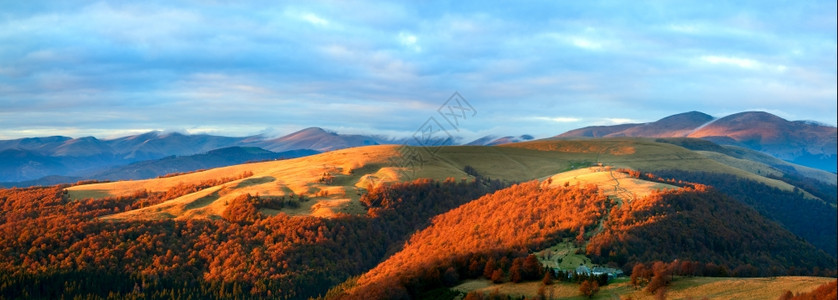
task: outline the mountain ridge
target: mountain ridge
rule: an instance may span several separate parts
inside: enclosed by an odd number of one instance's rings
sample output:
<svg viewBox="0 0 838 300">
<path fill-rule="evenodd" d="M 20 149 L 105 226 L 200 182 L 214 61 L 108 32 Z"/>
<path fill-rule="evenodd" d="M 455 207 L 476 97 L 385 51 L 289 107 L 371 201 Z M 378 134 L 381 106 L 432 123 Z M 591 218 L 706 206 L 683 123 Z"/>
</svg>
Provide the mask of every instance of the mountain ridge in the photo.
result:
<svg viewBox="0 0 838 300">
<path fill-rule="evenodd" d="M 310 127 L 276 138 L 269 138 L 259 135 L 240 137 L 233 137 L 153 131 L 140 134 L 108 139 L 98 139 L 94 137 L 73 138 L 64 136 L 54 136 L 0 140 L 0 161 L 12 161 L 0 166 L 0 182 L 18 182 L 35 180 L 47 176 L 84 177 L 116 167 L 142 161 L 155 160 L 174 155 L 179 156 L 198 154 L 226 147 L 258 147 L 274 152 L 309 149 L 321 152 L 353 147 L 383 144 L 400 144 L 413 145 L 417 142 L 412 138 L 396 139 L 372 135 L 350 134 L 340 134 L 317 127 Z M 654 122 L 605 126 L 590 126 L 572 130 L 559 134 L 556 138 L 650 137 L 655 138 L 687 137 L 704 139 L 720 145 L 732 145 L 763 152 L 786 161 L 835 173 L 838 162 L 838 130 L 833 127 L 807 121 L 789 121 L 766 112 L 742 112 L 719 118 L 697 111 L 691 111 L 665 117 Z M 489 146 L 529 141 L 534 139 L 529 135 L 499 137 L 488 135 L 464 144 Z M 12 152 L 6 150 L 24 151 L 31 154 Z"/>
<path fill-rule="evenodd" d="M 57 136 L 0 140 L 0 161 L 11 161 L 0 165 L 0 182 L 14 182 L 35 181 L 46 176 L 61 176 L 69 178 L 86 177 L 137 162 L 157 160 L 172 156 L 186 156 L 207 153 L 214 150 L 231 147 L 258 147 L 276 153 L 299 150 L 310 150 L 321 152 L 360 146 L 389 143 L 381 138 L 359 135 L 344 135 L 330 132 L 318 127 L 310 127 L 279 138 L 269 139 L 260 136 L 230 137 L 201 134 L 190 135 L 177 132 L 166 132 L 154 131 L 133 135 L 108 139 L 98 139 L 91 136 L 76 138 Z"/>
<path fill-rule="evenodd" d="M 835 173 L 838 162 L 838 128 L 805 121 L 790 121 L 769 113 L 760 111 L 746 111 L 718 118 L 695 111 L 665 117 L 653 122 L 634 124 L 625 124 L 609 126 L 592 126 L 571 130 L 556 136 L 558 138 L 594 137 L 642 137 L 665 138 L 688 137 L 706 139 L 718 144 L 740 146 L 770 154 L 778 158 L 803 165 L 820 169 Z"/>
<path fill-rule="evenodd" d="M 462 145 L 492 146 L 513 143 L 535 140 L 532 135 L 525 134 L 518 136 L 508 136 L 498 137 L 491 135 L 485 136 L 464 144 Z"/>
</svg>

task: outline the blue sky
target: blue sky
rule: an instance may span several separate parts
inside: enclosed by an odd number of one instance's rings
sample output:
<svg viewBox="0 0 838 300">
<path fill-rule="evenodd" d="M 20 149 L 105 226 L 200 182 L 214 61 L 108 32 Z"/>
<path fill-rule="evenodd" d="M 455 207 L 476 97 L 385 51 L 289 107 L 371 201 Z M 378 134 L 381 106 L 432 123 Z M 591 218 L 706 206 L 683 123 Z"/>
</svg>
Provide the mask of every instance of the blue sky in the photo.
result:
<svg viewBox="0 0 838 300">
<path fill-rule="evenodd" d="M 355 1 L 314 2 L 160 1 L 0 1 L 0 139 L 53 135 L 110 137 L 159 130 L 239 136 L 255 134 L 280 135 L 314 125 L 342 132 L 408 136 L 424 123 L 451 94 L 458 91 L 478 112 L 459 125 L 455 133 L 467 139 L 489 134 L 551 136 L 582 126 L 651 121 L 676 113 L 698 110 L 718 117 L 746 110 L 764 110 L 791 120 L 810 120 L 836 125 L 836 1 L 657 1 L 651 2 L 595 1 L 500 2 L 426 1 L 402 3 Z"/>
</svg>

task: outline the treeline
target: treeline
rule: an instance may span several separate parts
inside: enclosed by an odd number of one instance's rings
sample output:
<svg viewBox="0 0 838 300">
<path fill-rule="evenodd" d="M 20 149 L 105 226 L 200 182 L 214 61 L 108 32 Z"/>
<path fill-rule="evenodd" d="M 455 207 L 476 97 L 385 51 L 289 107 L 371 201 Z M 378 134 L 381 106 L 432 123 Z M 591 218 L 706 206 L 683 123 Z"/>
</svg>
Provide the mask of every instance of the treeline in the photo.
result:
<svg viewBox="0 0 838 300">
<path fill-rule="evenodd" d="M 563 271 L 546 268 L 540 272 L 541 276 L 541 283 L 535 297 L 513 297 L 509 295 L 502 295 L 496 290 L 488 294 L 477 291 L 470 291 L 464 296 L 463 300 L 490 300 L 494 299 L 503 300 L 515 299 L 528 300 L 543 300 L 552 299 L 547 295 L 546 288 L 555 281 L 568 282 L 579 284 L 579 291 L 585 296 L 591 297 L 599 291 L 600 287 L 608 285 L 609 279 L 607 274 L 596 275 L 583 273 L 579 274 L 572 271 Z M 524 263 L 531 260 L 535 263 L 540 266 L 535 256 L 529 254 Z M 516 283 L 523 281 L 533 281 L 539 278 L 531 277 L 520 281 L 510 280 Z M 494 283 L 500 283 L 504 281 L 493 280 Z M 510 273 L 515 272 L 515 269 L 510 268 Z M 509 277 L 513 278 L 514 274 Z"/>
<path fill-rule="evenodd" d="M 655 177 L 672 178 L 709 185 L 734 199 L 751 207 L 764 216 L 779 223 L 788 230 L 828 253 L 834 258 L 838 255 L 838 229 L 835 225 L 838 221 L 838 211 L 829 202 L 835 203 L 835 199 L 824 199 L 826 202 L 808 198 L 800 191 L 788 191 L 769 186 L 765 184 L 724 174 L 675 170 L 655 171 Z M 832 185 L 832 194 L 828 192 L 829 187 L 809 188 L 817 194 L 827 198 L 836 193 Z M 784 179 L 799 184 L 798 180 Z M 810 182 L 809 185 L 821 186 L 817 183 Z"/>
<path fill-rule="evenodd" d="M 768 220 L 752 209 L 707 186 L 695 185 L 681 189 L 660 192 L 632 201 L 612 210 L 600 233 L 590 238 L 585 250 L 595 263 L 603 264 L 612 263 L 628 272 L 637 263 L 674 260 L 697 261 L 717 264 L 720 269 L 707 264 L 704 269 L 717 276 L 810 275 L 835 275 L 836 260 L 831 256 L 792 234 L 775 223 Z"/>
<path fill-rule="evenodd" d="M 780 296 L 779 300 L 833 300 L 838 299 L 838 281 L 832 281 L 818 287 L 814 290 L 809 292 L 793 294 L 791 291 L 785 291 L 783 295 Z"/>
<path fill-rule="evenodd" d="M 665 294 L 668 286 L 673 282 L 675 276 L 687 277 L 698 276 L 723 277 L 728 275 L 727 271 L 724 267 L 709 263 L 705 265 L 699 262 L 674 260 L 668 263 L 657 261 L 645 264 L 639 263 L 633 267 L 630 278 L 630 284 L 636 289 L 642 289 L 647 292 L 656 295 L 656 298 L 665 298 Z M 786 291 L 778 298 L 781 300 L 816 300 L 835 299 L 838 297 L 836 288 L 838 281 L 832 281 L 818 287 L 814 290 L 809 292 L 794 294 L 790 291 Z M 755 276 L 756 269 L 752 266 L 744 266 L 733 271 L 734 274 L 739 273 L 747 277 Z"/>
<path fill-rule="evenodd" d="M 636 263 L 632 269 L 630 277 L 630 283 L 634 289 L 643 289 L 647 292 L 663 297 L 667 287 L 673 282 L 674 276 L 689 277 L 697 276 L 716 277 L 727 277 L 732 275 L 739 277 L 751 277 L 758 276 L 756 267 L 745 265 L 739 267 L 731 273 L 726 266 L 720 265 L 713 263 L 703 263 L 695 261 L 683 260 L 674 260 L 668 263 L 660 261 L 656 261 L 647 263 Z"/>
<path fill-rule="evenodd" d="M 365 203 L 375 203 L 367 216 L 340 215 L 332 219 L 310 217 L 266 216 L 245 207 L 244 219 L 228 214 L 227 219 L 178 221 L 160 220 L 122 222 L 102 221 L 98 217 L 120 211 L 127 205 L 144 200 L 142 192 L 130 197 L 75 201 L 66 198 L 62 187 L 0 190 L 0 299 L 33 298 L 92 298 L 205 299 L 262 298 L 304 299 L 324 293 L 328 288 L 373 267 L 405 239 L 406 235 L 428 225 L 429 218 L 500 188 L 500 183 L 479 178 L 469 182 L 450 180 L 443 182 L 425 180 L 381 186 L 363 197 Z M 247 195 L 234 201 L 244 207 L 270 206 L 275 199 Z"/>
<path fill-rule="evenodd" d="M 614 203 L 598 191 L 595 185 L 579 187 L 548 188 L 537 180 L 512 186 L 468 203 L 434 218 L 431 226 L 413 235 L 405 244 L 403 249 L 358 279 L 356 286 L 343 286 L 344 291 L 331 291 L 334 298 L 349 299 L 392 299 L 421 298 L 422 294 L 441 287 L 452 286 L 465 279 L 483 277 L 498 282 L 539 279 L 544 273 L 534 256 L 526 254 L 535 250 L 554 244 L 562 239 L 576 236 L 586 228 L 591 231 Z"/>
<path fill-rule="evenodd" d="M 766 177 L 783 181 L 810 193 L 811 194 L 829 203 L 838 204 L 838 187 L 833 185 L 794 174 L 790 172 L 784 172 L 782 176 L 769 175 Z"/>
</svg>

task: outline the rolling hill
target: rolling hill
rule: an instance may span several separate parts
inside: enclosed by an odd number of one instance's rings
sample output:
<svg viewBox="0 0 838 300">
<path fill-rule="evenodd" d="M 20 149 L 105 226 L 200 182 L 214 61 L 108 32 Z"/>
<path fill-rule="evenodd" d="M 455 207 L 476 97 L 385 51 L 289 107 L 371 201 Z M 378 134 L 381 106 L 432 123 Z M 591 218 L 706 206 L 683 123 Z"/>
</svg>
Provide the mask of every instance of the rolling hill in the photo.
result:
<svg viewBox="0 0 838 300">
<path fill-rule="evenodd" d="M 619 138 L 539 140 L 491 146 L 449 146 L 436 149 L 393 145 L 377 145 L 342 149 L 299 158 L 240 164 L 162 178 L 83 184 L 77 186 L 0 190 L 0 247 L 0 294 L 12 298 L 31 292 L 51 299 L 76 295 L 128 295 L 136 284 L 153 297 L 165 297 L 170 291 L 209 298 L 258 297 L 308 298 L 320 295 L 350 277 L 381 267 L 383 278 L 419 278 L 411 283 L 361 279 L 362 286 L 405 286 L 408 293 L 436 271 L 463 279 L 470 278 L 457 267 L 451 272 L 441 266 L 462 266 L 456 255 L 470 255 L 478 261 L 497 255 L 513 259 L 529 253 L 571 244 L 576 258 L 624 268 L 634 262 L 678 258 L 725 265 L 730 271 L 749 264 L 765 274 L 819 274 L 835 270 L 835 234 L 828 234 L 836 221 L 836 198 L 823 190 L 831 188 L 823 172 L 785 163 L 784 167 L 754 151 L 687 138 Z M 51 282 L 69 282 L 80 287 L 71 293 Z M 409 264 L 417 255 L 429 269 Z M 337 291 L 354 290 L 350 281 Z M 421 249 L 422 255 L 401 253 Z M 261 150 L 230 148 L 232 152 Z M 795 178 L 784 177 L 794 169 Z"/>
<path fill-rule="evenodd" d="M 219 148 L 202 154 L 182 156 L 171 156 L 155 160 L 142 161 L 123 166 L 115 167 L 89 177 L 101 180 L 131 180 L 152 178 L 174 173 L 191 172 L 198 170 L 207 169 L 258 161 L 284 159 L 293 158 L 317 154 L 321 152 L 307 149 L 293 150 L 277 153 L 254 147 L 236 147 Z"/>
<path fill-rule="evenodd" d="M 581 174 L 564 174 L 560 178 L 577 178 L 579 185 L 562 184 L 555 180 L 544 182 L 535 181 L 513 186 L 470 202 L 434 218 L 429 227 L 412 235 L 400 251 L 357 279 L 356 286 L 333 292 L 335 299 L 400 298 L 408 295 L 412 298 L 421 298 L 423 293 L 437 288 L 456 285 L 461 279 L 484 277 L 483 269 L 497 259 L 521 257 L 573 237 L 579 242 L 587 240 L 584 253 L 595 258 L 600 264 L 613 263 L 628 271 L 635 263 L 657 260 L 680 260 L 718 263 L 731 269 L 753 264 L 762 275 L 790 268 L 835 268 L 835 259 L 762 216 L 754 210 L 719 193 L 700 186 L 649 192 L 645 195 L 616 201 L 599 192 L 605 185 L 584 187 L 585 175 L 597 174 L 588 170 Z M 512 277 L 513 268 L 501 265 L 502 271 Z M 635 179 L 633 186 L 637 187 L 641 180 Z M 602 182 L 595 175 L 593 182 Z"/>
<path fill-rule="evenodd" d="M 787 161 L 836 173 L 838 146 L 838 128 L 802 121 L 789 121 L 765 112 L 754 111 L 734 114 L 717 119 L 700 112 L 688 112 L 667 117 L 650 123 L 587 127 L 569 131 L 556 136 L 561 138 L 572 137 L 687 137 L 708 139 L 718 144 L 739 146 L 767 153 Z"/>
<path fill-rule="evenodd" d="M 256 163 L 226 167 L 169 178 L 107 183 L 76 186 L 69 189 L 71 197 L 80 198 L 87 194 L 118 196 L 128 195 L 141 190 L 164 191 L 182 183 L 196 183 L 202 180 L 224 177 L 221 174 L 240 174 L 244 172 L 254 172 L 252 178 L 226 183 L 216 188 L 225 192 L 212 203 L 220 203 L 246 193 L 274 196 L 305 195 L 313 199 L 310 207 L 302 207 L 288 213 L 295 214 L 308 214 L 319 209 L 326 215 L 340 211 L 349 212 L 358 211 L 357 201 L 359 192 L 381 183 L 402 181 L 418 178 L 444 180 L 449 177 L 460 178 L 474 178 L 462 170 L 467 166 L 473 167 L 480 175 L 509 182 L 519 182 L 548 177 L 561 172 L 602 163 L 619 168 L 630 168 L 652 172 L 659 170 L 678 169 L 697 171 L 711 171 L 749 179 L 790 192 L 795 187 L 780 180 L 768 178 L 720 163 L 701 154 L 675 145 L 647 140 L 624 138 L 626 139 L 534 141 L 490 147 L 482 146 L 462 146 L 444 147 L 432 155 L 421 148 L 390 145 L 372 146 L 339 150 L 312 156 L 281 161 Z M 411 169 L 403 167 L 409 160 L 407 153 L 421 153 L 422 165 Z M 204 195 L 195 193 L 171 203 L 189 203 L 203 199 Z M 220 216 L 224 206 L 212 206 L 214 210 L 199 214 L 199 216 Z M 155 211 L 159 208 L 149 207 L 145 211 Z M 252 179 L 261 177 L 262 183 Z"/>
<path fill-rule="evenodd" d="M 76 199 L 126 196 L 139 192 L 165 192 L 184 184 L 199 185 L 204 181 L 236 174 L 253 173 L 251 177 L 225 182 L 151 206 L 104 217 L 119 220 L 192 219 L 220 218 L 231 201 L 246 194 L 274 197 L 305 197 L 306 201 L 292 207 L 285 207 L 277 210 L 263 209 L 266 214 L 285 213 L 291 215 L 335 216 L 340 213 L 359 214 L 365 211 L 359 199 L 367 191 L 382 184 L 422 178 L 441 180 L 448 178 L 473 179 L 475 174 L 509 183 L 548 178 L 560 173 L 601 164 L 613 168 L 625 168 L 647 172 L 685 176 L 695 182 L 713 185 L 730 182 L 741 182 L 722 192 L 736 194 L 740 202 L 757 207 L 759 212 L 791 229 L 794 233 L 806 237 L 829 253 L 836 253 L 836 237 L 826 234 L 836 221 L 834 194 L 818 192 L 835 188 L 833 184 L 826 182 L 812 185 L 819 190 L 806 186 L 795 186 L 777 177 L 782 171 L 716 145 L 720 152 L 690 150 L 675 144 L 683 144 L 696 149 L 711 149 L 714 144 L 698 140 L 661 141 L 633 138 L 611 138 L 613 139 L 544 140 L 493 146 L 459 146 L 443 147 L 433 154 L 416 147 L 384 145 L 345 149 L 294 159 L 237 165 L 166 178 L 79 185 L 68 189 L 70 197 Z M 798 219 L 788 213 L 801 209 L 819 211 L 818 217 Z M 766 191 L 761 201 L 751 197 L 744 189 Z M 421 164 L 410 163 L 411 157 L 418 154 Z M 824 178 L 830 178 L 825 171 L 812 171 Z M 473 175 L 464 171 L 467 167 L 473 170 Z M 711 174 L 696 177 L 691 174 Z M 728 178 L 720 182 L 715 178 Z"/>
</svg>

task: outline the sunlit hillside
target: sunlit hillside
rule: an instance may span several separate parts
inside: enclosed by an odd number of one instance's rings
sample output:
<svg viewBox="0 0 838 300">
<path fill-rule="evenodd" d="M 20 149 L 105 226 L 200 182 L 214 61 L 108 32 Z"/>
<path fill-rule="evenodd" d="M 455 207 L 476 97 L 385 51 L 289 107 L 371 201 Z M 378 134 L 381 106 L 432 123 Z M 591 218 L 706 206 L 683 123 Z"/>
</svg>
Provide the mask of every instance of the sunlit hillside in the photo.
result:
<svg viewBox="0 0 838 300">
<path fill-rule="evenodd" d="M 299 199 L 299 205 L 280 209 L 261 209 L 266 214 L 312 215 L 326 217 L 339 213 L 359 214 L 366 211 L 357 199 L 369 188 L 383 183 L 423 178 L 442 180 L 451 177 L 457 179 L 472 179 L 474 174 L 468 174 L 465 170 L 467 166 L 482 176 L 509 182 L 518 182 L 555 176 L 554 183 L 575 182 L 580 175 L 595 183 L 603 183 L 614 180 L 612 172 L 585 174 L 564 172 L 602 165 L 611 168 L 627 168 L 649 171 L 673 169 L 716 172 L 753 180 L 788 191 L 794 190 L 792 185 L 748 171 L 760 169 L 720 163 L 737 159 L 716 153 L 709 155 L 674 145 L 643 139 L 625 139 L 535 141 L 490 147 L 480 146 L 462 146 L 442 147 L 437 149 L 388 145 L 360 147 L 341 150 L 301 158 L 245 164 L 156 179 L 89 184 L 68 188 L 70 198 L 75 199 L 128 196 L 140 191 L 163 192 L 181 186 L 222 178 L 235 179 L 201 189 L 155 205 L 112 215 L 104 218 L 122 220 L 142 219 L 193 218 L 215 218 L 222 214 L 232 199 L 244 194 L 274 197 L 284 196 Z M 645 185 L 639 191 L 625 190 L 634 181 L 627 179 L 622 186 L 614 187 L 625 193 L 643 192 Z"/>
<path fill-rule="evenodd" d="M 668 289 L 666 295 L 667 299 L 778 299 L 786 290 L 794 293 L 809 292 L 835 279 L 824 277 L 800 277 L 782 276 L 766 278 L 729 278 L 707 277 L 690 277 L 678 278 Z M 541 286 L 540 282 L 492 284 L 490 280 L 472 280 L 457 286 L 452 289 L 465 293 L 474 291 L 487 295 L 494 293 L 516 297 L 536 297 Z M 656 295 L 633 288 L 629 282 L 619 282 L 604 287 L 590 299 L 613 299 L 617 297 L 636 299 L 661 299 Z M 544 293 L 554 296 L 550 299 L 589 299 L 579 293 L 579 285 L 571 283 L 556 283 L 545 288 Z"/>
</svg>

